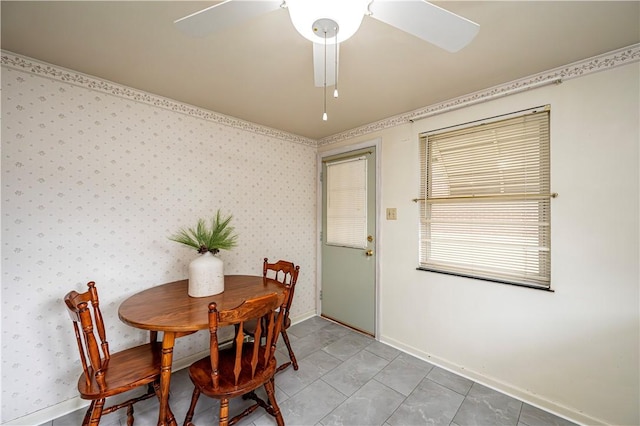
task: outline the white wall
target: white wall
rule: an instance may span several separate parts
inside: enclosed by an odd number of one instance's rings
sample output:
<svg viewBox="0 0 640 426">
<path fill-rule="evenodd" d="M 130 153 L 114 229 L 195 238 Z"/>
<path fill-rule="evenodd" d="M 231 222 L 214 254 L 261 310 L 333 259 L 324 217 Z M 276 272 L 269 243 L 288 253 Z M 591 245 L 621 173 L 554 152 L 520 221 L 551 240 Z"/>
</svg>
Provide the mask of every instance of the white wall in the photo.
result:
<svg viewBox="0 0 640 426">
<path fill-rule="evenodd" d="M 315 205 L 316 201 L 315 143 L 298 143 L 220 124 L 208 118 L 209 113 L 61 69 L 41 67 L 35 62 L 33 67 L 2 67 L 2 421 L 13 423 L 16 418 L 77 398 L 76 382 L 81 369 L 72 328 L 61 298 L 70 290 L 82 291 L 90 279 L 97 283 L 108 328 L 107 335 L 113 351 L 145 341 L 147 335 L 118 321 L 117 307 L 127 297 L 143 289 L 166 282 L 186 278 L 188 262 L 198 254 L 167 238 L 182 226 L 193 226 L 199 217 L 210 217 L 218 208 L 235 216 L 232 222 L 239 234 L 238 247 L 221 253 L 227 273 L 262 274 L 262 258 L 290 259 L 301 266 L 292 318 L 315 314 Z M 206 349 L 207 341 L 200 333 L 177 340 L 174 362 Z M 174 112 L 171 108 L 196 115 Z"/>
<path fill-rule="evenodd" d="M 398 221 L 382 221 L 381 232 L 380 322 L 381 340 L 476 380 L 554 412 L 588 424 L 640 425 L 638 402 L 640 398 L 639 345 L 640 326 L 639 305 L 639 245 L 640 67 L 637 63 L 567 81 L 558 86 L 545 87 L 469 107 L 342 142 L 346 145 L 377 137 L 382 138 L 382 209 L 397 207 Z M 551 189 L 560 196 L 552 201 L 552 292 L 542 291 L 415 270 L 418 257 L 418 205 L 410 201 L 419 196 L 418 133 L 546 104 L 551 105 Z"/>
</svg>

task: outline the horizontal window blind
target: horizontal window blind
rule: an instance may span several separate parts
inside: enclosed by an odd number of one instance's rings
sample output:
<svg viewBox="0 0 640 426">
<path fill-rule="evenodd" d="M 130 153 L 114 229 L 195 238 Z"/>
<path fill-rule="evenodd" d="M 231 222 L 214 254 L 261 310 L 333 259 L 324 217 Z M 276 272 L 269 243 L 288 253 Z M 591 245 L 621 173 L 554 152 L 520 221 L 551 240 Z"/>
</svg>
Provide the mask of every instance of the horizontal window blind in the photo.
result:
<svg viewBox="0 0 640 426">
<path fill-rule="evenodd" d="M 362 156 L 356 158 L 328 163 L 326 167 L 327 195 L 327 231 L 326 242 L 330 245 L 358 248 L 366 248 L 367 241 L 367 158 Z"/>
<path fill-rule="evenodd" d="M 446 131 L 421 137 L 421 184 L 420 267 L 431 270 L 545 288 L 550 287 L 550 188 L 549 111 L 541 111 L 461 129 Z"/>
</svg>

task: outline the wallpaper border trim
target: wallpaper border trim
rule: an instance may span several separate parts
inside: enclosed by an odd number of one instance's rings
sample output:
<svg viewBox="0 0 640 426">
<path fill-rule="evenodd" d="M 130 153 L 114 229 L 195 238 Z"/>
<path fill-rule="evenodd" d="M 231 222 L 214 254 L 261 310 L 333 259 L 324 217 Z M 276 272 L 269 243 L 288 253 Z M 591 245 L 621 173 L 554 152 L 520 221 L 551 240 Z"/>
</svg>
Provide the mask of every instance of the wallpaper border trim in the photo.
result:
<svg viewBox="0 0 640 426">
<path fill-rule="evenodd" d="M 551 84 L 588 75 L 593 73 L 636 62 L 640 62 L 640 43 L 632 45 L 597 56 L 576 62 L 531 76 L 479 91 L 473 93 L 391 117 L 318 140 L 318 146 L 329 145 L 414 121 L 489 100 L 542 86 L 546 83 Z"/>
<path fill-rule="evenodd" d="M 34 59 L 1 49 L 2 54 L 0 64 L 9 68 L 30 73 L 39 76 L 89 89 L 154 106 L 190 116 L 261 135 L 310 146 L 317 147 L 317 141 L 297 135 L 282 131 L 204 109 L 122 85 Z"/>
<path fill-rule="evenodd" d="M 7 67 L 112 95 L 147 104 L 261 135 L 315 147 L 333 144 L 383 130 L 417 120 L 499 97 L 535 88 L 548 83 L 576 78 L 631 63 L 640 62 L 640 43 L 626 47 L 517 80 L 394 116 L 318 140 L 311 139 L 224 115 L 101 79 L 53 65 L 4 50 L 0 59 L 0 64 Z"/>
</svg>

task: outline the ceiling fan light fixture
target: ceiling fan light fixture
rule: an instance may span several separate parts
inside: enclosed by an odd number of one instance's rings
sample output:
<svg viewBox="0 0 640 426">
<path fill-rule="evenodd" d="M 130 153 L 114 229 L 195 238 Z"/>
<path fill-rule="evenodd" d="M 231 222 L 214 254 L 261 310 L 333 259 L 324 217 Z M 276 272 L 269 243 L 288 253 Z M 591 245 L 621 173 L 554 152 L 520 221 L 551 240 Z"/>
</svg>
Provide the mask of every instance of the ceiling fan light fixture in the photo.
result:
<svg viewBox="0 0 640 426">
<path fill-rule="evenodd" d="M 325 36 L 326 31 L 332 42 L 340 43 L 351 37 L 359 28 L 371 0 L 287 0 L 286 2 L 292 23 L 298 32 L 307 39 L 315 43 L 320 42 Z M 318 22 L 325 23 L 330 21 L 335 22 L 337 28 L 319 28 Z M 335 37 L 330 31 L 336 31 Z"/>
</svg>

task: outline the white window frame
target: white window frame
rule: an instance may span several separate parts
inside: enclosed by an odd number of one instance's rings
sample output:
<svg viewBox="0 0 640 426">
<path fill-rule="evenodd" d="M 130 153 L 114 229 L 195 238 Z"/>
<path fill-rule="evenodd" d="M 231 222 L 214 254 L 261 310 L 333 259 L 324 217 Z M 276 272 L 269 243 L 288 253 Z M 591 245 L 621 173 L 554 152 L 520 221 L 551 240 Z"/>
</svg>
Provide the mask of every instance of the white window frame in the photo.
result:
<svg viewBox="0 0 640 426">
<path fill-rule="evenodd" d="M 551 289 L 551 198 L 556 196 L 550 192 L 550 108 L 546 106 L 468 124 L 424 133 L 420 135 L 421 182 L 419 246 L 419 269 L 547 290 Z"/>
</svg>

